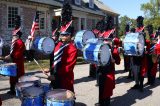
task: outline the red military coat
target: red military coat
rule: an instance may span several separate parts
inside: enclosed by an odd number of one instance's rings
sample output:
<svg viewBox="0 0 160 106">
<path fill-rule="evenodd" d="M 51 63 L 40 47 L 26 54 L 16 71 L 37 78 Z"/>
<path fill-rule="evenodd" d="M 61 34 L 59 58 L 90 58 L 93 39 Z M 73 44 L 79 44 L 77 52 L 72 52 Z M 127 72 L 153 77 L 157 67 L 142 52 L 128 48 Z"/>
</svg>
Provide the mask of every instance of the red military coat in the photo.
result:
<svg viewBox="0 0 160 106">
<path fill-rule="evenodd" d="M 77 55 L 77 50 L 73 42 L 70 42 L 68 46 L 64 48 L 63 54 L 62 55 L 60 68 L 59 66 L 57 71 L 56 69 L 57 73 L 57 77 L 58 77 L 61 88 L 62 89 L 66 89 L 70 90 L 74 92 L 74 86 L 73 88 L 74 80 L 74 74 L 73 70 L 76 63 Z M 62 44 L 62 42 L 59 42 L 56 46 L 54 51 L 55 53 L 58 49 L 59 51 L 59 49 Z"/>
<path fill-rule="evenodd" d="M 13 51 L 11 54 L 10 53 L 13 63 L 16 63 L 17 67 L 17 76 L 15 77 L 10 77 L 10 83 L 16 84 L 14 83 L 18 82 L 16 80 L 20 77 L 24 75 L 24 56 L 25 46 L 24 42 L 20 39 L 19 39 L 15 41 Z"/>
<path fill-rule="evenodd" d="M 121 60 L 119 55 L 118 48 L 114 47 L 113 52 L 112 50 L 112 55 L 115 61 L 116 62 L 114 63 L 111 62 L 109 65 L 110 66 L 104 67 L 102 67 L 106 69 L 100 70 L 101 71 L 107 70 L 110 72 L 104 73 L 102 71 L 102 75 L 103 76 L 99 77 L 105 80 L 102 82 L 100 82 L 102 85 L 99 84 L 99 88 L 100 86 L 99 91 L 100 91 L 99 93 L 100 99 L 105 99 L 113 95 L 113 90 L 115 87 L 115 63 L 117 64 L 120 64 L 120 60 Z"/>
<path fill-rule="evenodd" d="M 142 32 L 144 29 L 144 25 L 143 27 L 137 28 L 136 27 L 136 32 Z"/>
<path fill-rule="evenodd" d="M 147 72 L 149 67 L 148 66 L 148 61 L 149 63 L 147 55 L 148 56 L 149 55 L 151 44 L 150 46 L 150 42 L 151 41 L 147 40 L 145 42 L 146 49 L 143 57 L 142 58 L 142 62 L 141 60 L 142 65 L 141 66 L 140 75 L 144 77 Z"/>
</svg>

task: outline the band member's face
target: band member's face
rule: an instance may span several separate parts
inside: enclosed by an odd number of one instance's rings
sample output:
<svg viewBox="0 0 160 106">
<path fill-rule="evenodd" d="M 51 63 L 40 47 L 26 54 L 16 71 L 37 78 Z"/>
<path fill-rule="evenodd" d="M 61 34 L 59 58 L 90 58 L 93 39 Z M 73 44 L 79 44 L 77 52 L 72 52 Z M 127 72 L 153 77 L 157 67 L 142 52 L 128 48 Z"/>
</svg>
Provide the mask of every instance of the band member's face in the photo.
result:
<svg viewBox="0 0 160 106">
<path fill-rule="evenodd" d="M 71 40 L 71 36 L 69 35 L 61 35 L 60 37 L 62 41 L 63 42 L 67 42 Z"/>
<path fill-rule="evenodd" d="M 12 38 L 12 42 L 18 39 L 20 37 L 16 36 L 13 36 Z"/>
<path fill-rule="evenodd" d="M 157 40 L 156 39 L 152 39 L 151 42 L 152 44 L 156 44 L 157 42 Z"/>
</svg>

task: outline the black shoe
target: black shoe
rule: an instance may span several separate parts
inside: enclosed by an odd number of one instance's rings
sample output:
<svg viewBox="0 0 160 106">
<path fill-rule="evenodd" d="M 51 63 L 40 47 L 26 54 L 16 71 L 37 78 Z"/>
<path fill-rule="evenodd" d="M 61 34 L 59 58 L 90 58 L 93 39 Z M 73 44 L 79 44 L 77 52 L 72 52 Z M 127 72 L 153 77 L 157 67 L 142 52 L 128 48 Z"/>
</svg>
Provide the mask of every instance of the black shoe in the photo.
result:
<svg viewBox="0 0 160 106">
<path fill-rule="evenodd" d="M 143 92 L 143 88 L 140 88 L 139 91 L 142 92 Z"/>
<path fill-rule="evenodd" d="M 147 85 L 151 85 L 151 82 L 149 81 L 145 84 Z"/>
<path fill-rule="evenodd" d="M 151 82 L 150 85 L 153 86 L 155 85 L 155 82 Z"/>
<path fill-rule="evenodd" d="M 16 92 L 14 91 L 8 91 L 7 94 L 15 96 L 16 94 Z"/>
<path fill-rule="evenodd" d="M 133 89 L 139 89 L 141 87 L 137 84 L 132 87 L 130 88 Z"/>
<path fill-rule="evenodd" d="M 128 76 L 127 79 L 132 79 L 132 76 Z"/>
<path fill-rule="evenodd" d="M 100 104 L 99 103 L 95 103 L 95 106 L 100 106 Z"/>
</svg>

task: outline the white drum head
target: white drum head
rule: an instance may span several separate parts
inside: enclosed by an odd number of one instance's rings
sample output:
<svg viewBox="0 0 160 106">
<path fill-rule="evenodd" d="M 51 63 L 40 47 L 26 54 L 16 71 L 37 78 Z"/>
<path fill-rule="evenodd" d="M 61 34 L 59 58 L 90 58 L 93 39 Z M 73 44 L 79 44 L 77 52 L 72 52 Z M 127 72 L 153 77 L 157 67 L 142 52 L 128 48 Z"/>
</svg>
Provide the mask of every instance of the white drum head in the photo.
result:
<svg viewBox="0 0 160 106">
<path fill-rule="evenodd" d="M 42 95 L 44 93 L 42 88 L 38 87 L 30 87 L 28 88 L 23 90 L 22 93 L 24 97 L 34 97 Z"/>
<path fill-rule="evenodd" d="M 142 55 L 144 51 L 144 44 L 145 46 L 144 36 L 141 34 L 139 34 L 138 39 L 139 37 L 138 48 L 141 55 Z"/>
<path fill-rule="evenodd" d="M 100 59 L 100 61 L 102 65 L 106 65 L 108 62 L 110 58 L 110 54 L 111 55 L 109 50 L 110 50 L 108 45 L 105 44 L 101 46 Z"/>
<path fill-rule="evenodd" d="M 16 88 L 20 90 L 24 88 L 34 86 L 34 83 L 22 82 L 21 83 L 17 83 L 16 86 Z"/>
<path fill-rule="evenodd" d="M 93 38 L 95 38 L 95 36 L 93 32 L 91 31 L 85 31 L 83 35 L 82 41 L 84 45 L 85 43 L 86 45 L 87 40 Z"/>
<path fill-rule="evenodd" d="M 19 82 L 29 82 L 36 81 L 40 80 L 40 78 L 33 76 L 23 76 L 19 78 Z"/>
<path fill-rule="evenodd" d="M 42 46 L 43 50 L 46 54 L 51 54 L 53 51 L 55 47 L 55 46 L 54 42 L 52 38 L 46 37 L 43 42 Z"/>
<path fill-rule="evenodd" d="M 62 89 L 54 89 L 54 90 L 47 93 L 46 95 L 49 100 L 73 100 L 74 99 L 74 95 L 70 90 Z"/>
</svg>

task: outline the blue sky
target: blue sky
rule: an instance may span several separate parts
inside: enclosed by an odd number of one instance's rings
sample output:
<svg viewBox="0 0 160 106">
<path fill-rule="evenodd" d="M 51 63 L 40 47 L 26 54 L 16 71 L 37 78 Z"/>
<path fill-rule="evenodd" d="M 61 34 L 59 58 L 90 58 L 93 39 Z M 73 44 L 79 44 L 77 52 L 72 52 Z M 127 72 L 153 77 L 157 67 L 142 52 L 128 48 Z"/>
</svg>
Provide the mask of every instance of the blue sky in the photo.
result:
<svg viewBox="0 0 160 106">
<path fill-rule="evenodd" d="M 101 0 L 101 1 L 112 9 L 120 14 L 120 16 L 122 16 L 126 15 L 131 18 L 137 18 L 137 16 L 144 16 L 144 15 L 143 11 L 140 10 L 141 4 L 143 4 L 151 1 L 149 0 Z"/>
</svg>

